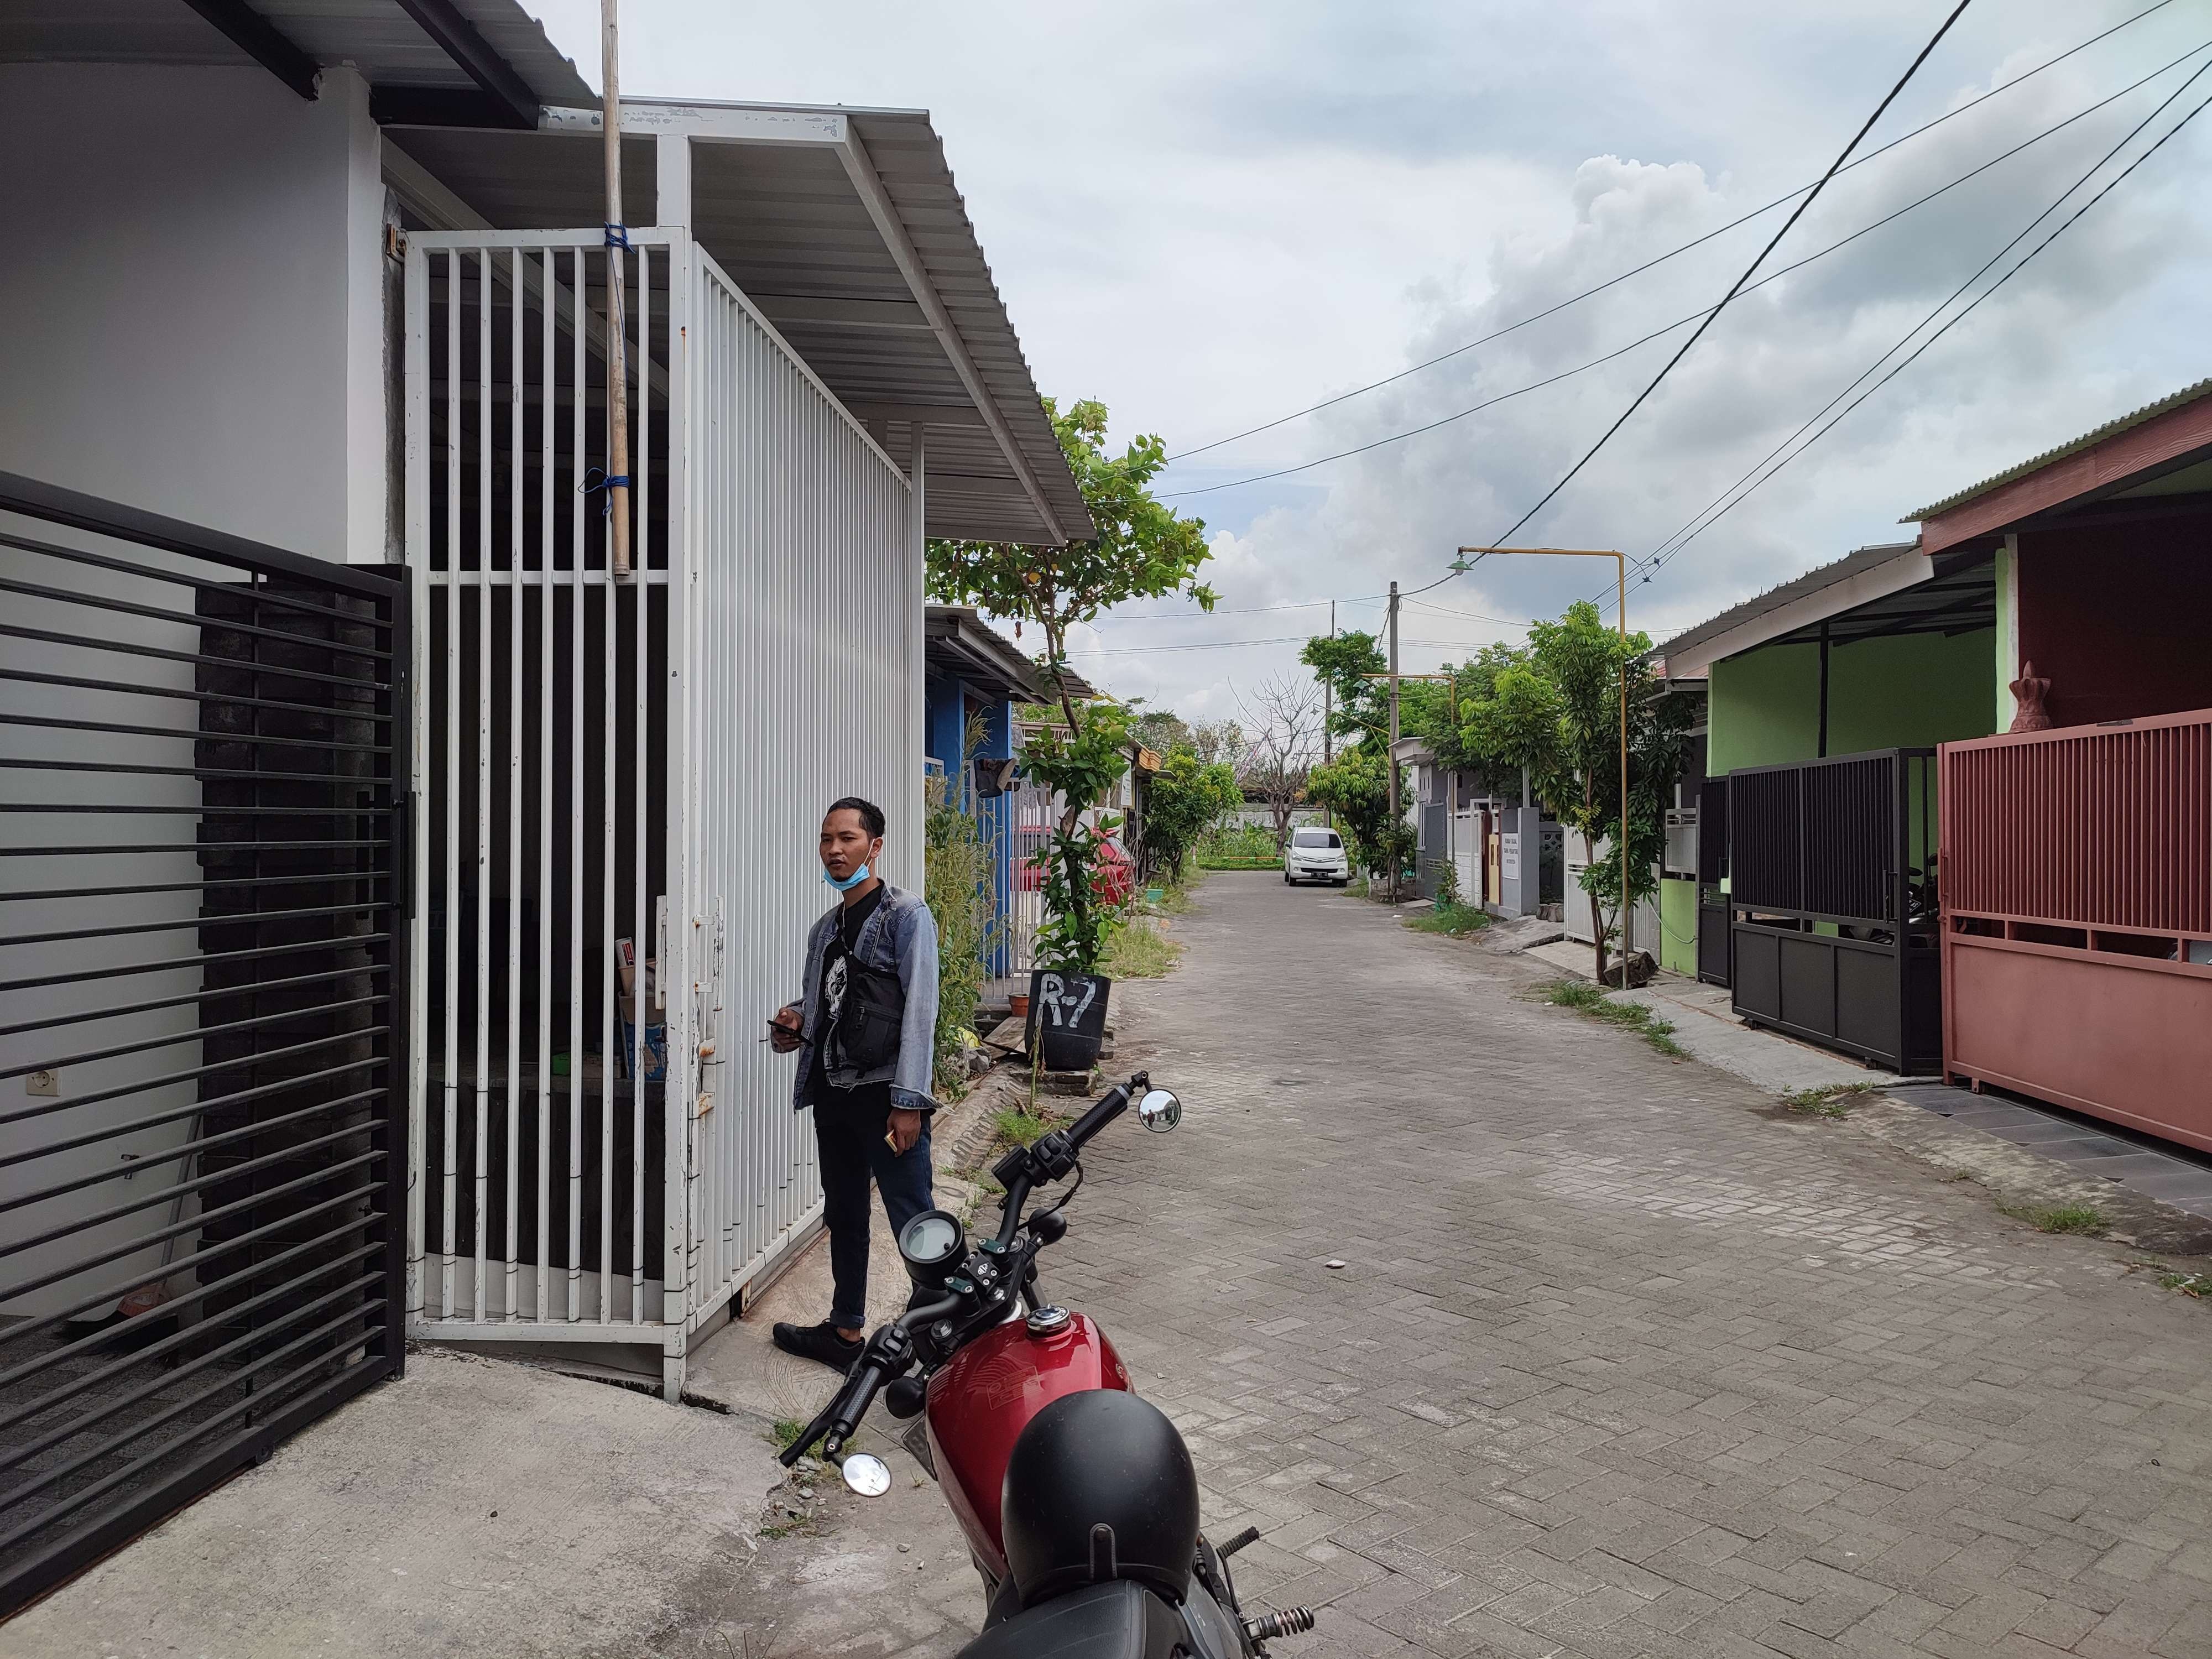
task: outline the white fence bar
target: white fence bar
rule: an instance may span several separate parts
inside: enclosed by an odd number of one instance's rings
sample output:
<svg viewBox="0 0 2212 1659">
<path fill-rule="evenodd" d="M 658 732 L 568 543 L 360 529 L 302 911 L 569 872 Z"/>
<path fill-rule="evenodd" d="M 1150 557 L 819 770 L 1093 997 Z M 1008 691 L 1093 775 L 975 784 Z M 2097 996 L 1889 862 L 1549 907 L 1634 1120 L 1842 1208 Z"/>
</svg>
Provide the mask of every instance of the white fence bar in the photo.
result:
<svg viewBox="0 0 2212 1659">
<path fill-rule="evenodd" d="M 755 1021 L 799 991 L 804 933 L 829 902 L 811 854 L 823 807 L 845 793 L 877 799 L 891 817 L 885 875 L 910 888 L 921 883 L 920 761 L 911 736 L 921 676 L 919 493 L 722 272 L 679 232 L 631 231 L 629 251 L 609 252 L 595 228 L 412 236 L 407 258 L 408 534 L 428 675 L 414 732 L 426 843 L 416 861 L 417 962 L 410 1330 L 430 1339 L 659 1347 L 664 1389 L 680 1389 L 686 1343 L 812 1231 L 821 1208 L 811 1121 L 790 1110 L 793 1065 L 750 1040 Z M 605 558 L 605 341 L 616 326 L 632 342 L 634 578 L 616 583 Z M 635 950 L 635 1021 L 623 1026 L 617 942 Z M 624 258 L 629 316 L 606 317 L 608 258 Z"/>
</svg>

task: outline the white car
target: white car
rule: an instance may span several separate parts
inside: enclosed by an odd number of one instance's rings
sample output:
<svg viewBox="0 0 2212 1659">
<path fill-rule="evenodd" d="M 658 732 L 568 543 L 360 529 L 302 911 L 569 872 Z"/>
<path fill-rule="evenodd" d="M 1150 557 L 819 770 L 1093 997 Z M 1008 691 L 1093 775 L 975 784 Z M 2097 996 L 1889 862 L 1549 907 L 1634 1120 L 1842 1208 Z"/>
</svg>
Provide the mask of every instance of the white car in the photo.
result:
<svg viewBox="0 0 2212 1659">
<path fill-rule="evenodd" d="M 1348 857 L 1339 832 L 1327 828 L 1302 828 L 1293 831 L 1285 852 L 1284 877 L 1286 884 L 1302 882 L 1327 882 L 1340 888 L 1347 884 L 1350 878 Z"/>
</svg>

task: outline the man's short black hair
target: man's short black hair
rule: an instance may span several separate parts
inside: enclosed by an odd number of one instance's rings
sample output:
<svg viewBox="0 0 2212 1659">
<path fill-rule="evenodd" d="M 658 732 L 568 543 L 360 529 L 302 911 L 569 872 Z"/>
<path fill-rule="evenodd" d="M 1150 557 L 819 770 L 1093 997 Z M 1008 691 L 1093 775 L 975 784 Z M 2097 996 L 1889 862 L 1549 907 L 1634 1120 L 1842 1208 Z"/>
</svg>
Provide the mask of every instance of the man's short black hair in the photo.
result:
<svg viewBox="0 0 2212 1659">
<path fill-rule="evenodd" d="M 881 808 L 866 799 L 854 796 L 848 796 L 834 801 L 825 811 L 825 819 L 841 811 L 849 810 L 857 813 L 871 839 L 880 839 L 885 835 L 886 819 Z"/>
</svg>

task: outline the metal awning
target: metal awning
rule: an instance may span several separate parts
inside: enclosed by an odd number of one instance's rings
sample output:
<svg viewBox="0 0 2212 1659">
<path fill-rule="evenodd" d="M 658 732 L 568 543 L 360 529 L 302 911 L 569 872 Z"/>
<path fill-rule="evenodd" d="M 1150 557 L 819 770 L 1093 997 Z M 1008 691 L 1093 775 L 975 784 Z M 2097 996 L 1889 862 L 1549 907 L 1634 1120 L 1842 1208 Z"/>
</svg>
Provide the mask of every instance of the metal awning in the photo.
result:
<svg viewBox="0 0 2212 1659">
<path fill-rule="evenodd" d="M 968 607 L 931 605 L 925 609 L 924 660 L 932 668 L 956 674 L 974 689 L 997 698 L 1032 702 L 1049 702 L 1053 696 L 1039 678 L 1037 667 L 1016 645 L 982 621 L 977 611 Z"/>
<path fill-rule="evenodd" d="M 1712 664 L 1771 644 L 1826 642 L 1834 647 L 1875 638 L 1925 633 L 1959 634 L 1994 626 L 1996 618 L 1995 565 L 1989 556 L 1933 560 L 1911 544 L 1867 548 L 1761 594 L 1669 641 L 1651 653 L 1671 680 L 1707 676 Z"/>
<path fill-rule="evenodd" d="M 656 140 L 664 134 L 689 134 L 692 234 L 832 391 L 896 457 L 910 455 L 914 429 L 926 428 L 926 527 L 930 536 L 1053 545 L 1088 538 L 1094 531 L 927 112 L 625 100 L 623 112 L 624 215 L 634 226 L 668 221 L 657 199 Z M 387 129 L 388 173 L 412 210 L 434 227 L 565 228 L 600 222 L 605 193 L 597 110 L 550 109 L 537 133 L 422 127 Z"/>
<path fill-rule="evenodd" d="M 1807 623 L 1769 643 L 1817 643 L 1825 638 L 1832 647 L 1873 639 L 1917 634 L 1955 635 L 1995 627 L 1996 610 L 1994 559 L 1985 557 L 1974 563 L 1932 576 L 1929 580 Z"/>
<path fill-rule="evenodd" d="M 304 97 L 313 97 L 316 71 L 346 64 L 372 88 L 372 112 L 381 120 L 418 118 L 525 128 L 534 126 L 543 106 L 588 103 L 595 95 L 571 63 L 551 46 L 538 21 L 514 0 L 13 0 L 0 14 L 0 62 L 78 62 L 215 66 L 259 64 Z"/>
</svg>

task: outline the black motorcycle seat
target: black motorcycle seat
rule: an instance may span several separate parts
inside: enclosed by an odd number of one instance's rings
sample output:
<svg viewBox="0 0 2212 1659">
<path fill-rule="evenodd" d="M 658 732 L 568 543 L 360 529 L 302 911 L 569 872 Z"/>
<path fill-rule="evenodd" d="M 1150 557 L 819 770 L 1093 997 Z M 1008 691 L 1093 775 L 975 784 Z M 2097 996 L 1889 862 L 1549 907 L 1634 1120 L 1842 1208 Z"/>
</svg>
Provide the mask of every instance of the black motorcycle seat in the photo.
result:
<svg viewBox="0 0 2212 1659">
<path fill-rule="evenodd" d="M 1090 1586 L 1053 1599 L 990 1629 L 960 1650 L 959 1659 L 1168 1659 L 1190 1650 L 1183 1620 L 1158 1596 L 1134 1582 L 1119 1580 Z"/>
</svg>

